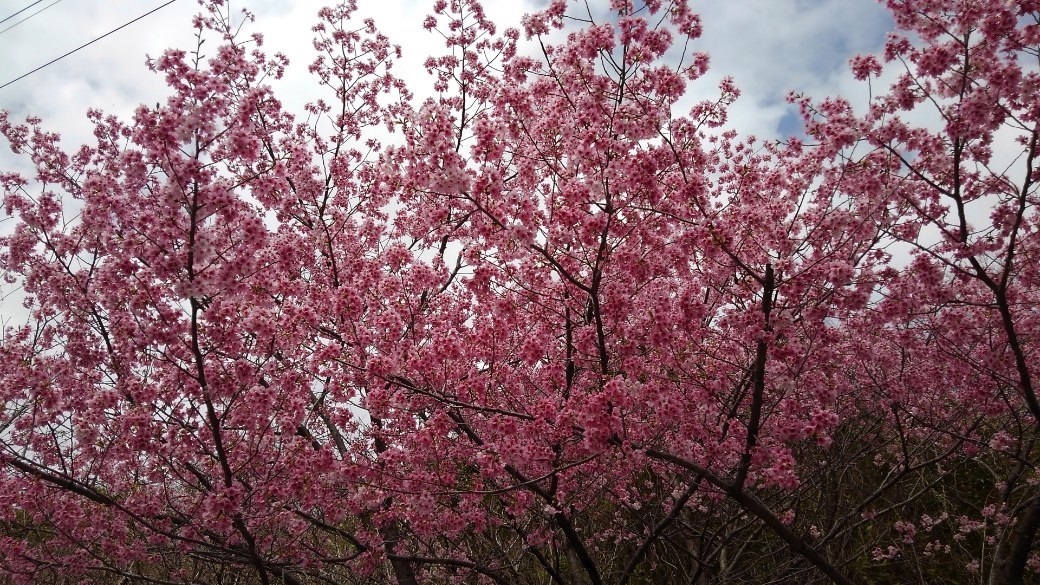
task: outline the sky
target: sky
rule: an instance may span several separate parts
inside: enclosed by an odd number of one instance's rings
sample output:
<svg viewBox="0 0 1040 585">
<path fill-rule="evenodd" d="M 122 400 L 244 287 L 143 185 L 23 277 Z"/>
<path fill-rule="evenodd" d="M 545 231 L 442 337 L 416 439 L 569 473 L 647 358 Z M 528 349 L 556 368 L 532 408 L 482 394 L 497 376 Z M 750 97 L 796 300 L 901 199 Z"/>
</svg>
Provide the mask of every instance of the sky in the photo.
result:
<svg viewBox="0 0 1040 585">
<path fill-rule="evenodd" d="M 693 7 L 703 15 L 705 33 L 695 47 L 712 55 L 712 70 L 692 91 L 710 96 L 721 76 L 732 75 L 744 94 L 733 110 L 731 119 L 739 129 L 769 138 L 796 133 L 800 126 L 782 97 L 790 90 L 799 90 L 821 98 L 829 95 L 862 93 L 863 85 L 852 81 L 845 64 L 856 53 L 879 51 L 892 22 L 876 0 L 693 0 Z M 140 103 L 154 104 L 163 93 L 161 80 L 144 68 L 145 55 L 157 56 L 167 47 L 192 47 L 190 18 L 199 8 L 195 0 L 177 0 L 159 11 L 0 91 L 0 106 L 19 118 L 30 113 L 42 117 L 50 128 L 61 131 L 68 141 L 90 138 L 84 115 L 87 107 L 98 107 L 112 114 L 127 115 Z M 167 2 L 158 0 L 46 0 L 0 25 L 0 85 Z M 305 71 L 310 58 L 310 30 L 322 0 L 231 0 L 232 8 L 247 7 L 258 16 L 254 29 L 264 33 L 268 52 L 284 51 L 295 64 L 280 91 L 302 104 L 312 86 Z M 423 18 L 429 12 L 433 0 L 359 0 L 359 12 L 370 16 L 406 54 L 398 71 L 417 86 L 428 84 L 421 61 L 441 47 L 439 37 L 422 29 Z M 518 25 L 521 15 L 538 8 L 538 0 L 486 0 L 486 9 L 501 25 Z M 30 0 L 0 0 L 0 19 L 34 3 Z M 0 167 L 8 167 L 7 150 L 0 155 Z M 4 31 L 42 8 L 47 9 Z"/>
<path fill-rule="evenodd" d="M 690 88 L 691 100 L 717 96 L 716 85 L 723 76 L 732 76 L 743 95 L 730 109 L 730 127 L 765 138 L 779 138 L 799 133 L 800 121 L 783 98 L 792 89 L 820 98 L 841 94 L 862 105 L 866 103 L 866 87 L 852 79 L 846 63 L 855 54 L 879 52 L 892 23 L 886 11 L 874 0 L 691 0 L 691 6 L 703 16 L 704 34 L 692 47 L 711 54 L 711 71 Z M 191 21 L 199 6 L 195 0 L 176 0 L 152 14 L 35 73 L 0 90 L 0 107 L 18 121 L 31 114 L 42 118 L 47 129 L 60 132 L 68 151 L 92 138 L 84 113 L 91 106 L 128 119 L 137 105 L 164 101 L 163 81 L 145 68 L 146 55 L 157 56 L 167 47 L 194 48 Z M 168 0 L 43 0 L 0 24 L 0 86 L 166 3 Z M 275 88 L 287 109 L 298 112 L 317 87 L 305 71 L 311 59 L 311 27 L 324 0 L 231 0 L 232 9 L 247 8 L 258 17 L 251 29 L 265 34 L 265 51 L 286 53 L 291 61 L 287 77 Z M 440 37 L 421 28 L 425 15 L 431 12 L 433 0 L 358 0 L 360 16 L 371 16 L 392 42 L 402 46 L 403 60 L 395 69 L 421 97 L 431 82 L 420 64 L 429 54 L 438 54 L 443 47 Z M 485 10 L 502 28 L 519 25 L 521 16 L 544 5 L 547 0 L 484 0 Z M 5 145 L 0 145 L 0 171 L 27 170 L 26 161 L 16 158 Z M 0 18 L 5 18 L 33 4 L 34 0 L 0 0 Z M 0 318 L 12 307 L 0 300 Z M 0 216 L 0 234 L 11 225 Z"/>
</svg>

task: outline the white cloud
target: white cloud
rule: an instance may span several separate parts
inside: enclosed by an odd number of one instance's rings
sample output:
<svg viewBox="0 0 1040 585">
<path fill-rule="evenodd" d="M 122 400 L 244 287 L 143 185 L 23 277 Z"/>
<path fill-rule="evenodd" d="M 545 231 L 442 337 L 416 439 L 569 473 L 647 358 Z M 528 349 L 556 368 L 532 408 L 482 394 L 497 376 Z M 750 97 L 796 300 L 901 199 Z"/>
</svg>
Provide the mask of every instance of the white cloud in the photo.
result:
<svg viewBox="0 0 1040 585">
<path fill-rule="evenodd" d="M 818 98 L 840 94 L 862 99 L 866 87 L 852 80 L 847 67 L 848 60 L 856 54 L 879 52 L 891 23 L 887 12 L 875 2 L 842 0 L 740 0 L 725 2 L 706 2 L 699 5 L 704 25 L 704 34 L 697 49 L 709 51 L 712 57 L 709 78 L 715 80 L 732 75 L 743 96 L 733 107 L 730 120 L 739 129 L 765 138 L 794 133 L 801 127 L 790 116 L 792 109 L 783 101 L 788 91 L 799 91 Z"/>
<path fill-rule="evenodd" d="M 708 80 L 691 89 L 696 93 L 712 93 L 714 80 L 732 74 L 745 95 L 734 109 L 738 122 L 745 119 L 754 132 L 772 134 L 784 111 L 783 96 L 789 90 L 802 90 L 822 97 L 845 89 L 846 62 L 853 54 L 878 50 L 889 22 L 885 11 L 870 0 L 741 0 L 697 3 L 705 22 L 705 34 L 695 47 L 712 53 L 712 71 Z M 166 46 L 192 47 L 193 41 L 189 20 L 198 7 L 194 1 L 182 0 L 15 84 L 0 91 L 0 105 L 18 117 L 32 112 L 44 118 L 49 127 L 62 130 L 69 142 L 88 135 L 82 114 L 92 105 L 125 116 L 139 103 L 154 103 L 163 90 L 161 80 L 144 69 L 144 54 L 158 55 Z M 162 3 L 157 0 L 107 0 L 103 2 L 62 2 L 6 33 L 0 35 L 0 49 L 5 55 L 0 84 L 112 29 Z M 253 0 L 231 3 L 233 8 L 246 5 L 259 17 L 255 28 L 265 34 L 269 52 L 283 51 L 295 61 L 287 82 L 280 89 L 289 93 L 288 104 L 305 101 L 316 87 L 307 80 L 306 67 L 310 60 L 310 30 L 321 1 Z M 406 59 L 397 68 L 401 76 L 427 83 L 421 64 L 428 53 L 442 51 L 441 38 L 422 29 L 421 23 L 432 3 L 426 0 L 360 0 L 359 16 L 371 16 L 395 43 L 403 45 Z M 543 2 L 491 0 L 485 7 L 494 20 L 506 26 L 518 26 L 520 16 Z"/>
</svg>

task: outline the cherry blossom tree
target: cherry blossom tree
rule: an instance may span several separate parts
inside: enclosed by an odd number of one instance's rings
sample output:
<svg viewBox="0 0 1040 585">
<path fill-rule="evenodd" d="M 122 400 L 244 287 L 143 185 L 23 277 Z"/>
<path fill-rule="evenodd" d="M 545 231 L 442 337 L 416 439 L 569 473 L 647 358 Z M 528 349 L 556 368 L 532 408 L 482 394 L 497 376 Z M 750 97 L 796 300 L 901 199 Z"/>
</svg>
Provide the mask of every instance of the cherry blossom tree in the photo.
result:
<svg viewBox="0 0 1040 585">
<path fill-rule="evenodd" d="M 956 490 L 957 498 L 942 498 L 927 509 L 918 504 L 902 508 L 903 542 L 934 549 L 951 544 L 925 536 L 943 518 L 956 525 L 956 543 L 975 533 L 978 547 L 968 553 L 970 574 L 960 578 L 997 583 L 1021 583 L 1028 564 L 1034 571 L 1040 559 L 1033 550 L 1040 519 L 1040 501 L 1036 489 L 1036 431 L 1040 416 L 1035 388 L 1037 311 L 1036 248 L 1037 150 L 1040 28 L 1037 2 L 923 2 L 887 1 L 901 33 L 890 36 L 883 59 L 901 72 L 888 92 L 872 100 L 867 116 L 856 118 L 845 101 L 833 100 L 817 110 L 802 99 L 811 134 L 832 147 L 848 149 L 856 137 L 870 153 L 857 158 L 862 170 L 850 174 L 844 188 L 858 201 L 873 199 L 887 208 L 879 221 L 887 241 L 902 243 L 910 264 L 887 278 L 874 314 L 861 316 L 866 329 L 853 328 L 884 355 L 862 359 L 855 369 L 858 391 L 874 397 L 894 429 L 899 451 L 888 456 L 896 475 L 928 477 L 925 494 L 958 482 L 968 468 L 977 485 Z M 874 57 L 857 57 L 851 65 L 860 79 L 882 74 L 881 64 Z M 900 554 L 897 547 L 887 547 L 883 555 Z"/>
<path fill-rule="evenodd" d="M 731 128 L 725 113 L 740 91 L 725 79 L 712 100 L 680 106 L 689 84 L 702 84 L 709 57 L 694 51 L 702 24 L 684 0 L 613 1 L 599 8 L 556 0 L 515 27 L 500 31 L 475 0 L 436 1 L 425 25 L 446 39 L 446 52 L 427 61 L 435 96 L 418 104 L 392 67 L 400 53 L 371 21 L 355 22 L 353 1 L 322 10 L 315 34 L 317 97 L 298 117 L 286 112 L 269 85 L 287 66 L 219 0 L 211 0 L 197 20 L 194 51 L 171 50 L 148 65 L 168 83 L 171 97 L 125 121 L 91 110 L 97 143 L 68 154 L 36 118 L 19 124 L 0 112 L 0 132 L 35 168 L 35 175 L 1 174 L 6 214 L 17 219 L 0 250 L 5 277 L 24 291 L 29 322 L 5 329 L 1 347 L 0 572 L 14 582 L 128 582 L 393 583 L 875 582 L 879 580 L 1021 583 L 1040 563 L 1032 553 L 1040 519 L 1035 440 L 1040 411 L 1033 386 L 1037 295 L 1035 203 L 1040 6 L 1033 2 L 889 0 L 897 27 L 884 56 L 854 58 L 851 70 L 864 81 L 897 75 L 894 85 L 858 114 L 846 100 L 793 96 L 807 122 L 805 138 L 768 143 Z"/>
</svg>

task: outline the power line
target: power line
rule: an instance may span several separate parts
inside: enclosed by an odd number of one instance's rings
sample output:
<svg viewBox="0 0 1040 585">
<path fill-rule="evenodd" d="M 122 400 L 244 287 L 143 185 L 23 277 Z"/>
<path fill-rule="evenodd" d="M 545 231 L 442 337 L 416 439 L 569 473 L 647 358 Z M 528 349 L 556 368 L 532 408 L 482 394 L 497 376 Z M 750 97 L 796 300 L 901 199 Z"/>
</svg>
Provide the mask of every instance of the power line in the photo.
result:
<svg viewBox="0 0 1040 585">
<path fill-rule="evenodd" d="M 165 3 L 138 17 L 86 43 L 19 77 L 0 85 L 0 90 L 43 69 L 67 57 L 92 44 L 134 23 L 177 1 L 175 0 L 170 0 Z"/>
<path fill-rule="evenodd" d="M 37 0 L 31 4 L 6 17 L 2 20 L 0 20 L 0 24 L 1 24 L 13 18 L 19 14 L 25 11 L 42 2 L 44 0 Z"/>
<path fill-rule="evenodd" d="M 29 20 L 39 14 L 64 0 L 55 0 L 46 6 L 0 31 L 1 35 L 12 29 Z M 37 0 L 39 1 L 19 11 L 20 13 L 43 0 Z M 16 12 L 14 16 L 8 17 L 5 21 L 18 14 Z"/>
</svg>

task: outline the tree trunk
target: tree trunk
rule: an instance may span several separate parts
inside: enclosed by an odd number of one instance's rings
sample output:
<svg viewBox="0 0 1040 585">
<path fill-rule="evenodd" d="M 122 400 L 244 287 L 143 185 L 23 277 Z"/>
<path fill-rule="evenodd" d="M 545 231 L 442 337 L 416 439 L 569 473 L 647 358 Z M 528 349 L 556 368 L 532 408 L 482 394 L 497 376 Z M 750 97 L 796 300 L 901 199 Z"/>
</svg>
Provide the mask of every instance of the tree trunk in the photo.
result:
<svg viewBox="0 0 1040 585">
<path fill-rule="evenodd" d="M 1024 576 L 1026 564 L 1040 525 L 1040 493 L 1036 493 L 1014 525 L 1007 528 L 995 554 L 989 581 L 989 585 L 1021 585 L 1024 581 Z"/>
</svg>

